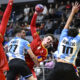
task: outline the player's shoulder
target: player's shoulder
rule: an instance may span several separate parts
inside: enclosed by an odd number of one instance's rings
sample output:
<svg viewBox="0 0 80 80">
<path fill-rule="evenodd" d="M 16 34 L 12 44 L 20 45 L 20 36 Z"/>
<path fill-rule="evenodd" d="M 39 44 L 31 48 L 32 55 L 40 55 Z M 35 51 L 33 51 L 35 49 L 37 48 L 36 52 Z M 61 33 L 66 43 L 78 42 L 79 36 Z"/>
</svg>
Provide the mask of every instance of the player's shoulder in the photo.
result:
<svg viewBox="0 0 80 80">
<path fill-rule="evenodd" d="M 65 29 L 65 28 L 61 31 L 64 32 L 66 32 L 70 29 Z"/>
<path fill-rule="evenodd" d="M 24 39 L 20 39 L 25 43 L 29 43 L 30 42 Z"/>
</svg>

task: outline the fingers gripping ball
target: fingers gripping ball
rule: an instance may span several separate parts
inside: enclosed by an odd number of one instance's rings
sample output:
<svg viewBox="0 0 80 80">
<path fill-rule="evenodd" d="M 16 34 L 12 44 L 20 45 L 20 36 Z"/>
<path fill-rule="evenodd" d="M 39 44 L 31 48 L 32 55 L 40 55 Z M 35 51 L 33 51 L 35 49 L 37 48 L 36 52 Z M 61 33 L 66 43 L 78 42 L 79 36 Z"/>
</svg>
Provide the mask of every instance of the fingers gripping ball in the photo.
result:
<svg viewBox="0 0 80 80">
<path fill-rule="evenodd" d="M 37 6 L 36 4 L 35 10 L 39 13 L 41 13 L 44 9 L 43 5 L 42 4 L 38 4 Z"/>
</svg>

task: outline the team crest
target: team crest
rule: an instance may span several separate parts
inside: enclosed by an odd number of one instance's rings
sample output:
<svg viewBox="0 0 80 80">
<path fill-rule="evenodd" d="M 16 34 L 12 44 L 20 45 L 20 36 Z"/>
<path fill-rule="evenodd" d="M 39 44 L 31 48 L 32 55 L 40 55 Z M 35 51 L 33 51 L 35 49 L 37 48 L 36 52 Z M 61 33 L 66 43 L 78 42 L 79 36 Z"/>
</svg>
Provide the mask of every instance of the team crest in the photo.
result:
<svg viewBox="0 0 80 80">
<path fill-rule="evenodd" d="M 27 44 L 28 47 L 30 47 L 30 44 Z"/>
</svg>

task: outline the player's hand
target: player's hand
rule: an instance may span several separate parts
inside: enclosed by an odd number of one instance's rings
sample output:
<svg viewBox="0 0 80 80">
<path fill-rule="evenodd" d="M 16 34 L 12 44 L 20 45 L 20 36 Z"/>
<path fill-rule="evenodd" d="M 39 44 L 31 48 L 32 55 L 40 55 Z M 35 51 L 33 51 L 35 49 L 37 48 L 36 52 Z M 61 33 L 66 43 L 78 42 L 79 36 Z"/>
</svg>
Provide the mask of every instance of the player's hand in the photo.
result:
<svg viewBox="0 0 80 80">
<path fill-rule="evenodd" d="M 44 8 L 42 4 L 38 4 L 35 6 L 35 10 L 38 14 L 39 13 L 43 12 Z"/>
<path fill-rule="evenodd" d="M 74 13 L 77 13 L 79 10 L 80 4 L 77 2 L 76 1 L 72 9 L 73 14 Z"/>
</svg>

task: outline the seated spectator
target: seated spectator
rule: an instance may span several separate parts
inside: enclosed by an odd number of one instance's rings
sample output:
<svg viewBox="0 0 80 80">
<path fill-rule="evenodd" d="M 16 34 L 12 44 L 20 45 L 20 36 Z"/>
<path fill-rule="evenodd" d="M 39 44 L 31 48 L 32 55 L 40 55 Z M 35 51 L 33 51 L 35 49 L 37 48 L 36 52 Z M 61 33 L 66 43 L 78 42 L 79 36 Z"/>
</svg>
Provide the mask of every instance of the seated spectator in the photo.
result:
<svg viewBox="0 0 80 80">
<path fill-rule="evenodd" d="M 67 0 L 66 9 L 70 10 L 71 9 L 71 5 L 69 0 L 68 2 Z"/>
<path fill-rule="evenodd" d="M 42 13 L 44 15 L 46 15 L 48 11 L 48 9 L 46 5 L 44 5 L 44 9 Z"/>
<path fill-rule="evenodd" d="M 65 8 L 64 2 L 62 0 L 58 9 L 58 11 L 63 11 Z"/>
<path fill-rule="evenodd" d="M 51 16 L 52 18 L 54 14 L 54 9 L 52 5 L 53 4 L 48 5 L 50 6 L 49 9 L 49 13 Z"/>
</svg>

